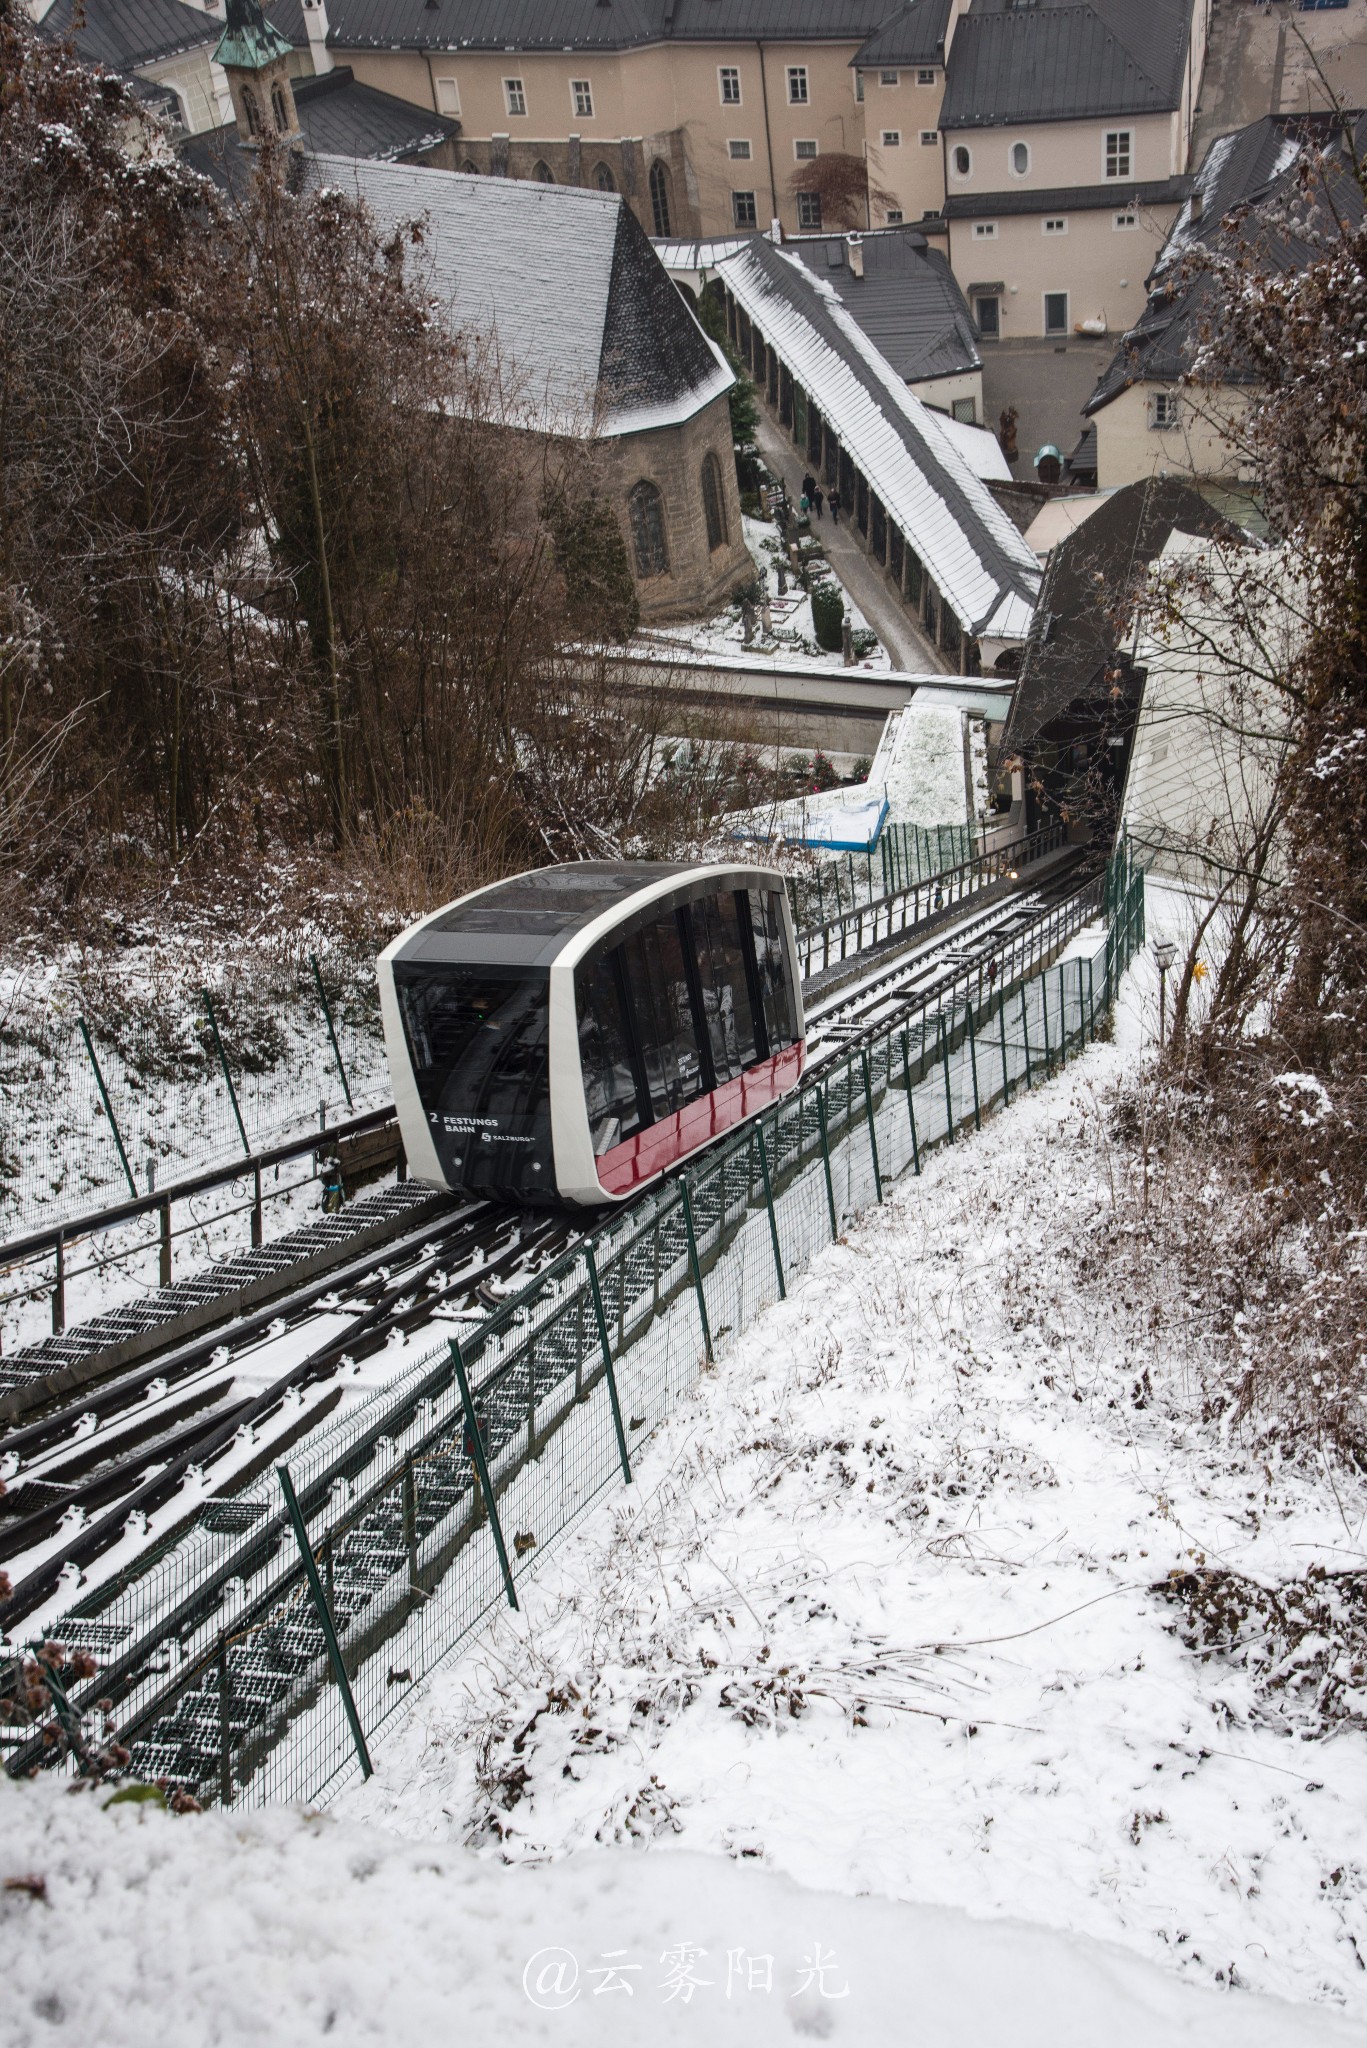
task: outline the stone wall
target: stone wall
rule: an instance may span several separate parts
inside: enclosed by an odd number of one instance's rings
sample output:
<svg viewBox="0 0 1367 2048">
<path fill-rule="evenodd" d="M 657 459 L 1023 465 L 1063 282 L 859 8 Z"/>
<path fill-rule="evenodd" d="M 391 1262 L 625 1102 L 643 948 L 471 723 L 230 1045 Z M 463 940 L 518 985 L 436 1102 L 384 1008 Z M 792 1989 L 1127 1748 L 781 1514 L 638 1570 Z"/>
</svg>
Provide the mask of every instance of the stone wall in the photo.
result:
<svg viewBox="0 0 1367 2048">
<path fill-rule="evenodd" d="M 670 234 L 687 239 L 701 234 L 701 217 L 681 131 L 674 131 L 642 139 L 586 140 L 575 134 L 564 140 L 519 140 L 497 133 L 489 140 L 461 137 L 450 157 L 441 159 L 444 167 L 518 179 L 534 179 L 543 163 L 557 184 L 600 190 L 598 168 L 605 165 L 612 179 L 612 189 L 622 194 L 648 236 L 656 234 L 654 212 L 649 186 L 650 169 L 657 159 L 665 166 Z"/>
<path fill-rule="evenodd" d="M 642 617 L 647 622 L 704 615 L 720 608 L 739 589 L 754 581 L 756 570 L 744 541 L 727 397 L 722 393 L 686 423 L 604 440 L 598 444 L 605 490 L 620 518 L 637 585 Z M 638 572 L 629 513 L 629 493 L 642 480 L 655 484 L 662 496 L 669 573 L 644 577 Z M 726 538 L 716 549 L 709 548 L 702 479 L 703 459 L 709 452 L 715 455 L 721 479 Z"/>
</svg>

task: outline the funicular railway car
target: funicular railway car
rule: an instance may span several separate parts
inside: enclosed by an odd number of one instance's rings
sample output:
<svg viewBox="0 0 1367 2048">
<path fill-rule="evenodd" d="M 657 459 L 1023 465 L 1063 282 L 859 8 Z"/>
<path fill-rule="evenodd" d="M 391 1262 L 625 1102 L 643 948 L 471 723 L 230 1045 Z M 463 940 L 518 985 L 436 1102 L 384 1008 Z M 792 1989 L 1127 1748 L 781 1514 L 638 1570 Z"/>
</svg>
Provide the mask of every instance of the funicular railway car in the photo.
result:
<svg viewBox="0 0 1367 2048">
<path fill-rule="evenodd" d="M 380 955 L 378 973 L 386 1046 L 409 1169 L 417 1177 L 462 1193 L 521 1205 L 616 1203 L 795 1086 L 804 1066 L 804 1025 L 794 930 L 781 875 L 762 868 L 587 861 L 534 871 L 474 892 L 412 926 Z"/>
</svg>

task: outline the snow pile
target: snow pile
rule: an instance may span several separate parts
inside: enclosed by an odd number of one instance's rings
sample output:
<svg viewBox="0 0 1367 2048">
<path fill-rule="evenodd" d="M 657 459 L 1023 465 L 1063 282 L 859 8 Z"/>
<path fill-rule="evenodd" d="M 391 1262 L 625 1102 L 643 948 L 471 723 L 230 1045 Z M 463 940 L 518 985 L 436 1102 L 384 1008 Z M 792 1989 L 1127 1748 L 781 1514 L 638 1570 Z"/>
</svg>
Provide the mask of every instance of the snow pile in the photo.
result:
<svg viewBox="0 0 1367 2048">
<path fill-rule="evenodd" d="M 551 1867 L 499 1869 L 456 1845 L 412 1847 L 376 1830 L 294 1811 L 182 1817 L 48 1785 L 0 1786 L 0 1866 L 9 1885 L 0 1900 L 7 1969 L 3 2011 L 17 2041 L 77 2038 L 108 2048 L 143 2048 L 148 2041 L 295 2048 L 302 2042 L 492 2041 L 627 2044 L 660 2038 L 744 2043 L 749 2048 L 810 2038 L 873 2048 L 914 2038 L 948 2048 L 1145 2048 L 1162 2039 L 1207 2048 L 1328 2048 L 1357 2036 L 1338 2016 L 1194 1990 L 1113 1948 L 1012 1923 L 985 1924 L 953 1911 L 810 1891 L 765 1870 L 684 1854 L 587 1853 Z"/>
<path fill-rule="evenodd" d="M 425 1688 L 413 1717 L 343 1807 L 417 1839 L 478 1845 L 495 1861 L 556 1862 L 575 1851 L 640 1842 L 754 1863 L 815 1889 L 929 1902 L 1113 1942 L 1192 1981 L 1367 2010 L 1361 1814 L 1367 1801 L 1367 1749 L 1358 1731 L 1316 1746 L 1291 1740 L 1261 1708 L 1255 1672 L 1186 1649 L 1168 1575 L 1215 1562 L 1274 1585 L 1361 1541 L 1367 1484 L 1304 1473 L 1202 1420 L 1201 1386 L 1179 1301 L 1151 1340 L 1152 1297 L 1113 1300 L 1086 1267 L 1091 1238 L 1125 1169 L 1100 1092 L 1124 1061 L 1105 1046 L 909 1183 L 743 1337 L 641 1457 L 633 1489 L 595 1512 L 479 1648 Z"/>
</svg>

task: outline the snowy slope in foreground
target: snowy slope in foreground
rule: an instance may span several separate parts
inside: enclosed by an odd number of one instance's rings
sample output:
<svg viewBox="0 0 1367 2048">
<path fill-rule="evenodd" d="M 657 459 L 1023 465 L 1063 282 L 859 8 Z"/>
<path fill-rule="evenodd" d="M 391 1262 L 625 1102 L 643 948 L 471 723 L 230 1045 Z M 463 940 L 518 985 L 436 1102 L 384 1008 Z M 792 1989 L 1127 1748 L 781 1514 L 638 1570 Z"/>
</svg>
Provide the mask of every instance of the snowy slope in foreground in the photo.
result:
<svg viewBox="0 0 1367 2048">
<path fill-rule="evenodd" d="M 501 1868 L 456 1846 L 415 1848 L 371 1828 L 288 1812 L 178 1819 L 129 1805 L 101 1814 L 93 1796 L 28 1785 L 0 1787 L 0 1856 L 7 1874 L 27 1870 L 46 1877 L 47 1901 L 12 1891 L 0 1897 L 6 1985 L 0 1995 L 0 2040 L 29 2043 L 70 2038 L 116 2048 L 174 2041 L 175 2048 L 299 2048 L 302 2043 L 589 2043 L 605 2048 L 667 2040 L 771 2044 L 813 2039 L 877 2048 L 914 2041 L 935 2048 L 1283 2048 L 1328 2048 L 1360 2037 L 1341 2016 L 1191 1987 L 1111 1946 L 935 1908 L 809 1892 L 766 1870 L 699 1856 L 596 1850 L 548 1867 Z"/>
</svg>

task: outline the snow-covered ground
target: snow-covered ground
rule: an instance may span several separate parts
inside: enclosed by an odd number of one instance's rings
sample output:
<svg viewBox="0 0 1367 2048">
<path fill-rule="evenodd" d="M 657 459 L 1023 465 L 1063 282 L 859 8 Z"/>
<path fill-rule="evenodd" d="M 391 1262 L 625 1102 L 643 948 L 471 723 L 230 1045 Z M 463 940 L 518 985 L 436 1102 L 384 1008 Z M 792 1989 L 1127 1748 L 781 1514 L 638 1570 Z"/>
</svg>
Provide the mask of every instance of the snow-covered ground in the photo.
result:
<svg viewBox="0 0 1367 2048">
<path fill-rule="evenodd" d="M 778 592 L 776 566 L 782 548 L 777 529 L 771 522 L 744 517 L 744 538 L 770 596 L 772 632 L 764 632 L 758 618 L 752 647 L 744 649 L 744 626 L 740 604 L 731 605 L 710 619 L 652 628 L 647 638 L 711 654 L 747 652 L 800 657 L 804 664 L 843 668 L 843 654 L 822 649 L 816 639 L 810 597 L 789 579 L 786 595 Z M 873 631 L 832 566 L 832 572 L 844 598 L 845 611 L 855 634 Z M 856 667 L 868 671 L 889 671 L 893 662 L 880 642 L 860 657 Z"/>
</svg>

